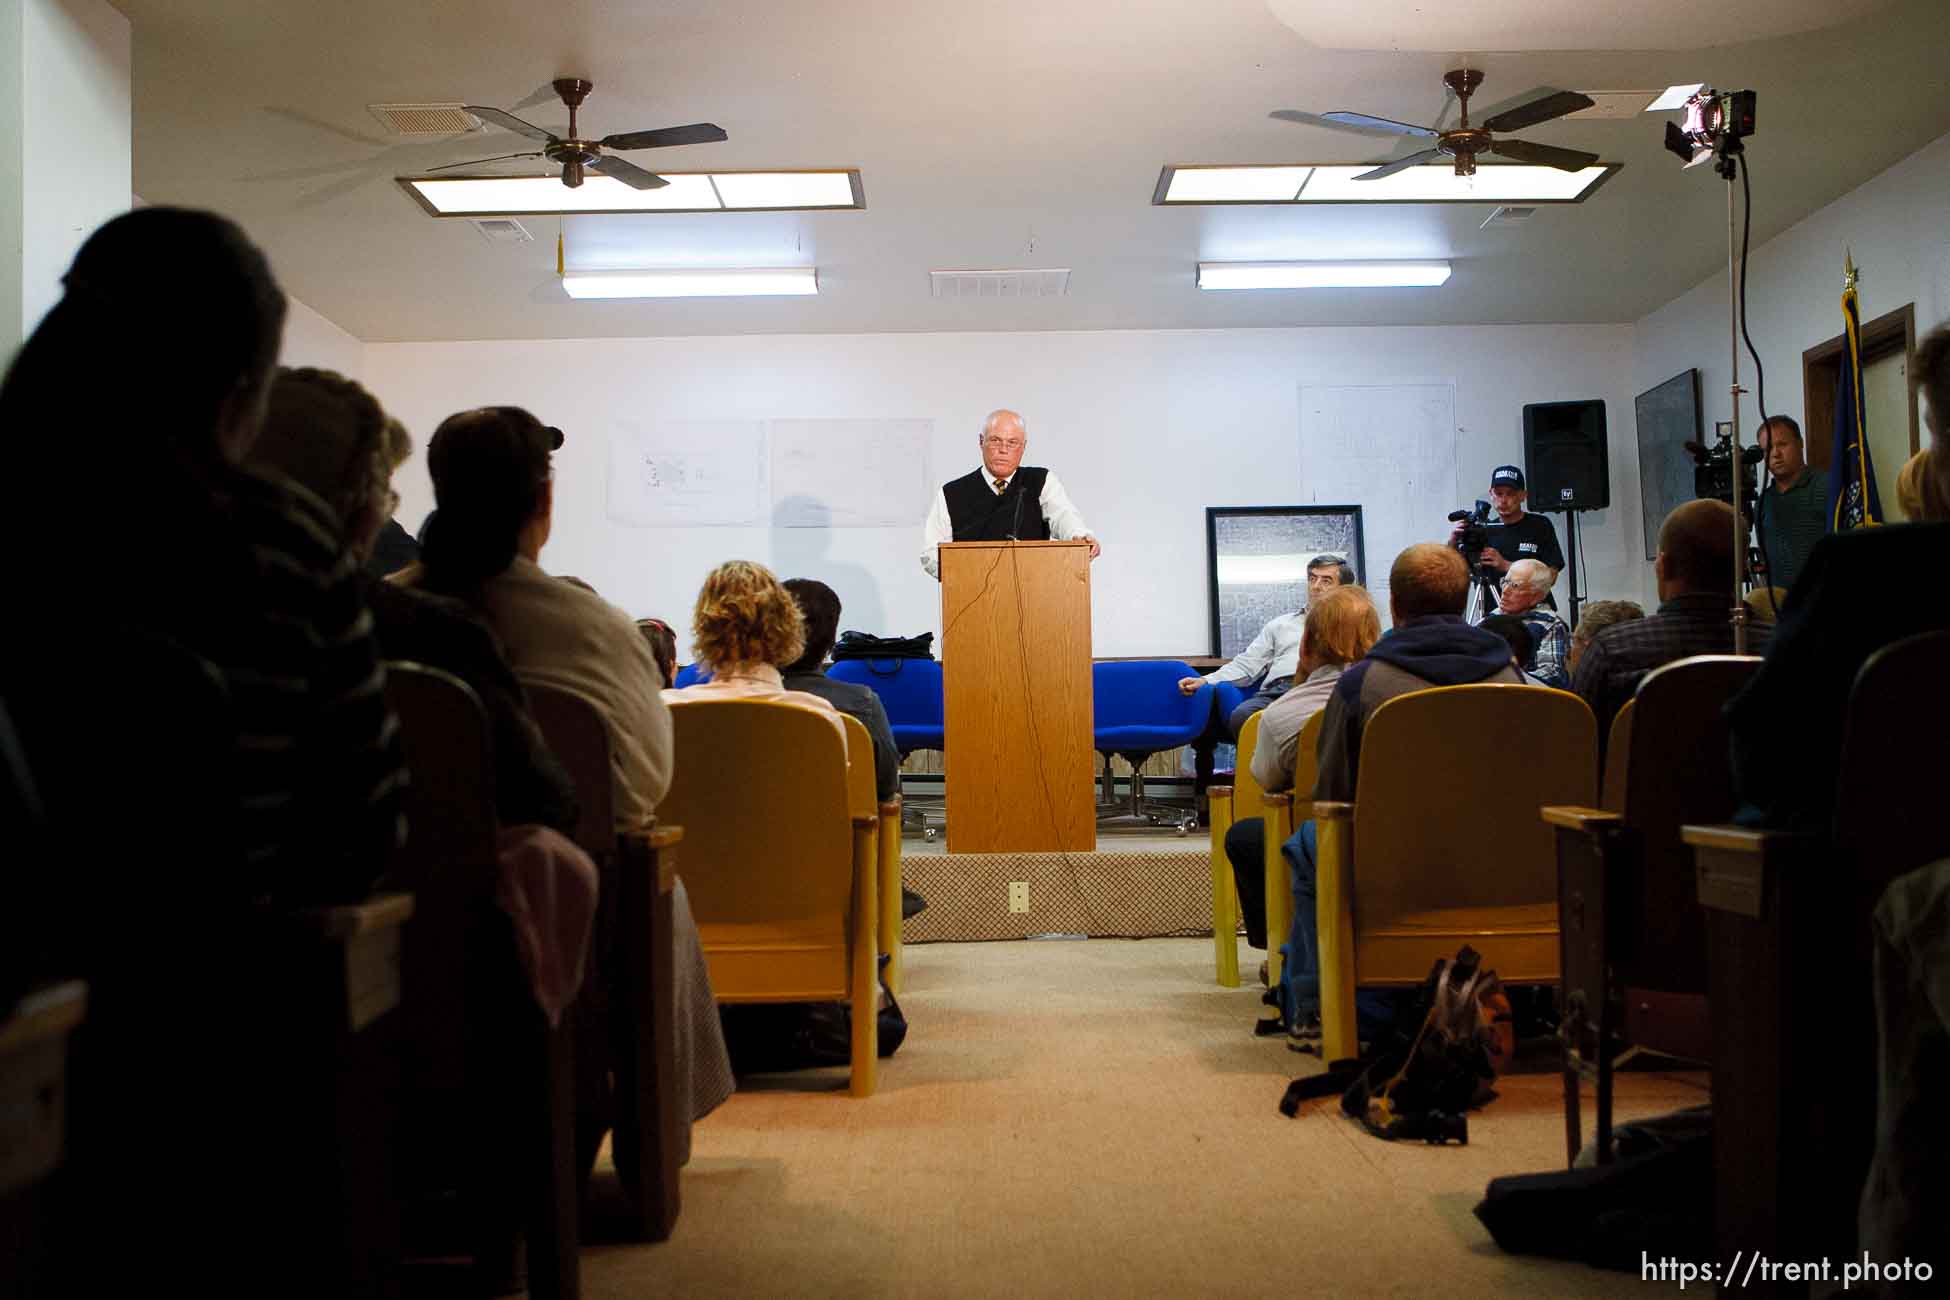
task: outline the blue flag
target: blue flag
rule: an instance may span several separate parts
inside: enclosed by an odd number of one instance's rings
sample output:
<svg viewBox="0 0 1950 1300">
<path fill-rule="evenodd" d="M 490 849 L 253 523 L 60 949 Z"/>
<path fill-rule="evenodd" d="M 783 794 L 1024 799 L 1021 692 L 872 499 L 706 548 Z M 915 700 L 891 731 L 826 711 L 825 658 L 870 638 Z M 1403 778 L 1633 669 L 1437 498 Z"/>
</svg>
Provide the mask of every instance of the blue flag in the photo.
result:
<svg viewBox="0 0 1950 1300">
<path fill-rule="evenodd" d="M 1882 523 L 1881 508 L 1866 434 L 1861 383 L 1860 327 L 1854 269 L 1851 263 L 1841 301 L 1845 324 L 1845 345 L 1838 378 L 1832 444 L 1834 452 L 1829 479 L 1829 530 L 1835 532 Z"/>
</svg>

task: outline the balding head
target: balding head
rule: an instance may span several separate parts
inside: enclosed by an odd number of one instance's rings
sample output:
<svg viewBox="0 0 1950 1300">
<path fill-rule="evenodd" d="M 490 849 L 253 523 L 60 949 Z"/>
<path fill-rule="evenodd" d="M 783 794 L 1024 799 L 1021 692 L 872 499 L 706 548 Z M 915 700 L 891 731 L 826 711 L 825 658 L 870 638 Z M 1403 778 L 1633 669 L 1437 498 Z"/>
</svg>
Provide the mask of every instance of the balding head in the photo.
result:
<svg viewBox="0 0 1950 1300">
<path fill-rule="evenodd" d="M 1695 500 L 1679 506 L 1668 515 L 1659 532 L 1656 571 L 1662 599 L 1670 595 L 1703 592 L 1731 595 L 1734 585 L 1734 513 L 1730 504 L 1715 500 Z"/>
<path fill-rule="evenodd" d="M 1026 445 L 1026 427 L 1021 416 L 1013 410 L 997 409 L 986 416 L 979 439 L 985 470 L 992 479 L 1008 479 L 1014 474 L 1022 459 Z"/>
<path fill-rule="evenodd" d="M 1393 621 L 1398 626 L 1410 619 L 1431 614 L 1462 615 L 1468 599 L 1469 581 L 1468 567 L 1460 554 L 1451 547 L 1434 543 L 1412 545 L 1399 555 L 1390 570 L 1390 599 Z"/>
</svg>

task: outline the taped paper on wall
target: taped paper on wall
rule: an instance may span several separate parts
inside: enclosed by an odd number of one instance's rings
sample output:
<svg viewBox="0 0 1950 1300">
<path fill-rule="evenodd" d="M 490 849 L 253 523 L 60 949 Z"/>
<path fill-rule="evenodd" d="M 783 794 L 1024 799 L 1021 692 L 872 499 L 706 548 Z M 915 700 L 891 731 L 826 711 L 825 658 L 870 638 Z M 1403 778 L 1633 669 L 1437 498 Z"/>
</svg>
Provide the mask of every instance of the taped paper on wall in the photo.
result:
<svg viewBox="0 0 1950 1300">
<path fill-rule="evenodd" d="M 637 526 L 749 526 L 765 521 L 765 431 L 758 421 L 689 421 L 621 426 L 611 440 L 607 512 L 613 522 Z"/>
</svg>

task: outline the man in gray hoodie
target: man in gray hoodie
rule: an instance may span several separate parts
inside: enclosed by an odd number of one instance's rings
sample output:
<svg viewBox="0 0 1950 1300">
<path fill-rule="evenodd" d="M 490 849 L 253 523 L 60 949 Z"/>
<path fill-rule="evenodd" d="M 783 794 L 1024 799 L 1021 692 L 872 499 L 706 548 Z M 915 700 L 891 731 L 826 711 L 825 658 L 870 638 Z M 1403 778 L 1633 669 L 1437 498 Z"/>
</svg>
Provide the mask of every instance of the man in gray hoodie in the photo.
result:
<svg viewBox="0 0 1950 1300">
<path fill-rule="evenodd" d="M 1385 701 L 1430 687 L 1483 683 L 1523 684 L 1522 673 L 1513 665 L 1509 642 L 1464 620 L 1469 587 L 1469 567 L 1452 547 L 1427 542 L 1406 548 L 1395 560 L 1390 572 L 1391 631 L 1341 676 L 1323 711 L 1318 778 L 1312 796 L 1317 801 L 1351 801 L 1356 797 L 1361 739 L 1368 720 Z M 1287 958 L 1298 1027 L 1318 1018 L 1318 960 L 1315 906 L 1317 852 L 1314 823 L 1309 819 L 1282 845 L 1296 902 Z"/>
</svg>

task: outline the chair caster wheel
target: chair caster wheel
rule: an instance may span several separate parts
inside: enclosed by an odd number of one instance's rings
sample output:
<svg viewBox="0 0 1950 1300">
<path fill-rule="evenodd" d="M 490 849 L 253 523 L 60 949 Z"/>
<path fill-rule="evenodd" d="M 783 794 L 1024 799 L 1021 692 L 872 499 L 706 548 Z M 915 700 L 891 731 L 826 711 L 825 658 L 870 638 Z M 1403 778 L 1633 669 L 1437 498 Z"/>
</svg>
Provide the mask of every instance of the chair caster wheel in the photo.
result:
<svg viewBox="0 0 1950 1300">
<path fill-rule="evenodd" d="M 937 836 L 937 830 L 931 826 L 923 830 L 923 837 L 925 841 L 930 842 L 934 841 Z"/>
<path fill-rule="evenodd" d="M 1177 834 L 1182 837 L 1190 835 L 1196 825 L 1195 821 L 1187 820 L 1177 824 Z"/>
</svg>

